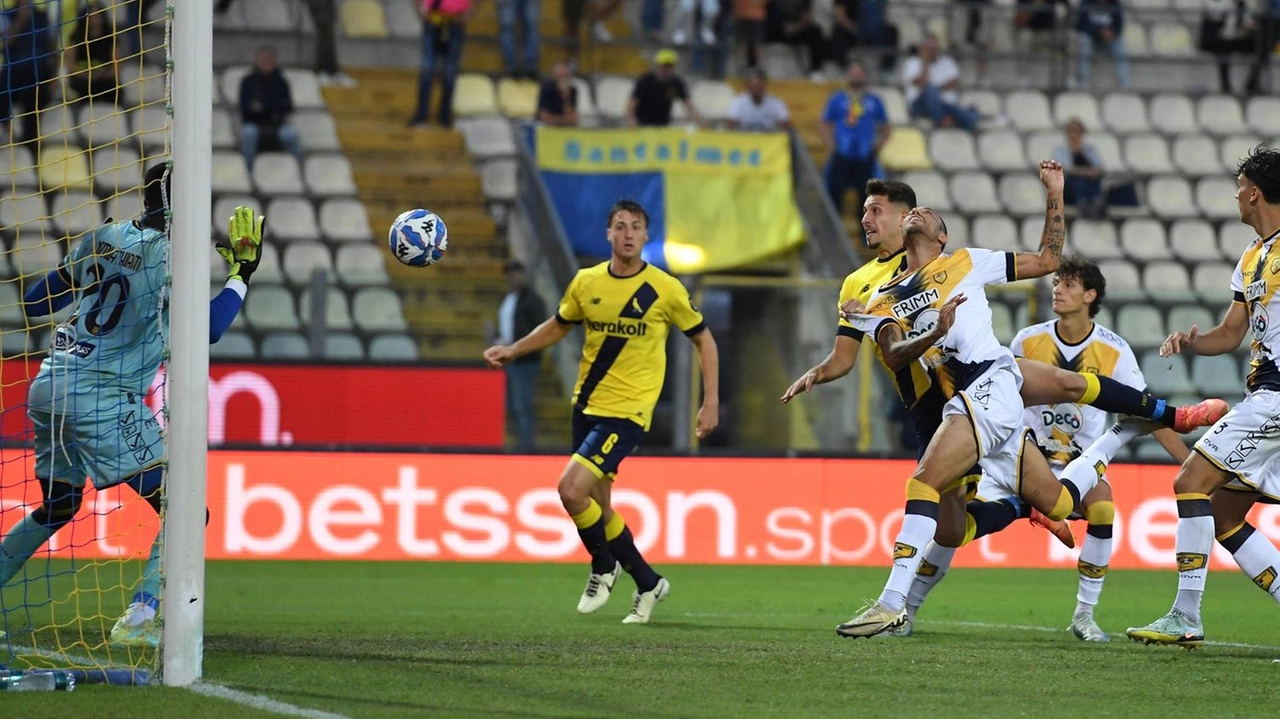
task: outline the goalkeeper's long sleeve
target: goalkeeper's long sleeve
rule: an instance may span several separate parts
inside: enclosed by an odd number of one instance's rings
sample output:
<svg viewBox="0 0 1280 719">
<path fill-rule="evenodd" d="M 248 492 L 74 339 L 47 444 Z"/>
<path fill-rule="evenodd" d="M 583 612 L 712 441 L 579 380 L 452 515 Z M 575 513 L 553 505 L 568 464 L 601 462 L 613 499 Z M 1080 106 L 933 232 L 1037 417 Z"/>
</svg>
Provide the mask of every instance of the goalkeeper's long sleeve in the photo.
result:
<svg viewBox="0 0 1280 719">
<path fill-rule="evenodd" d="M 24 315 L 29 318 L 43 317 L 54 313 L 69 305 L 73 299 L 70 283 L 62 270 L 52 270 L 44 277 L 26 291 L 23 300 L 23 307 Z"/>
<path fill-rule="evenodd" d="M 243 281 L 232 279 L 227 281 L 223 290 L 211 301 L 209 329 L 210 333 L 210 344 L 216 343 L 230 326 L 234 320 L 242 306 L 247 289 L 247 285 Z"/>
</svg>

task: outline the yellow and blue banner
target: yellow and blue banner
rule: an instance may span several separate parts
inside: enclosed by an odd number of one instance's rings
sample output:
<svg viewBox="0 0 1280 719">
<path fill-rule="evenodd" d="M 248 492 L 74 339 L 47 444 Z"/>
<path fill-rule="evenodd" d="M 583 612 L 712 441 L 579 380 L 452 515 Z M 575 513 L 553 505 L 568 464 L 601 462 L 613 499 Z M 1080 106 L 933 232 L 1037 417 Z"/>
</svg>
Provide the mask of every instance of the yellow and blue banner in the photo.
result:
<svg viewBox="0 0 1280 719">
<path fill-rule="evenodd" d="M 605 233 L 609 208 L 619 199 L 632 199 L 643 205 L 650 216 L 649 239 L 644 259 L 678 274 L 727 270 L 745 265 L 795 247 L 804 242 L 803 226 L 794 198 L 789 137 L 784 134 L 686 130 L 678 128 L 655 128 L 595 130 L 538 126 L 535 137 L 536 163 L 575 252 L 600 258 L 610 255 Z"/>
</svg>

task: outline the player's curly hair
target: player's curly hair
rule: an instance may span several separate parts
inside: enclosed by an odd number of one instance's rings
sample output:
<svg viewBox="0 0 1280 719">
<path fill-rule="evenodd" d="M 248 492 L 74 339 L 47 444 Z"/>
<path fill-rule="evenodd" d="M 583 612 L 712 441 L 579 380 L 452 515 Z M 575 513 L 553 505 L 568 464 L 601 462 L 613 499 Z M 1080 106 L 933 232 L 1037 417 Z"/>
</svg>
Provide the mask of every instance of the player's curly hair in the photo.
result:
<svg viewBox="0 0 1280 719">
<path fill-rule="evenodd" d="M 611 227 L 613 219 L 617 213 L 625 211 L 642 218 L 647 229 L 650 221 L 647 211 L 638 202 L 628 199 L 621 199 L 614 203 L 610 210 L 606 224 L 606 228 Z"/>
<path fill-rule="evenodd" d="M 872 179 L 867 181 L 865 188 L 865 196 L 877 195 L 886 197 L 890 203 L 902 205 L 911 210 L 917 206 L 916 194 L 911 186 L 904 182 L 892 180 Z"/>
<path fill-rule="evenodd" d="M 1106 293 L 1106 280 L 1100 269 L 1095 263 L 1078 256 L 1072 256 L 1062 260 L 1056 273 L 1057 279 L 1072 279 L 1078 281 L 1086 291 L 1093 290 L 1096 294 L 1094 301 L 1090 303 L 1088 310 L 1090 318 L 1095 317 L 1100 310 Z"/>
<path fill-rule="evenodd" d="M 166 163 L 159 163 L 150 167 L 146 172 L 144 182 L 144 213 L 141 221 L 144 226 L 164 231 L 166 223 L 166 200 L 172 204 L 171 173 L 166 174 L 168 169 Z"/>
<path fill-rule="evenodd" d="M 1264 144 L 1260 144 L 1252 149 L 1245 158 L 1240 161 L 1236 169 L 1236 177 L 1243 176 L 1258 187 L 1266 201 L 1271 204 L 1280 203 L 1280 151 Z"/>
</svg>

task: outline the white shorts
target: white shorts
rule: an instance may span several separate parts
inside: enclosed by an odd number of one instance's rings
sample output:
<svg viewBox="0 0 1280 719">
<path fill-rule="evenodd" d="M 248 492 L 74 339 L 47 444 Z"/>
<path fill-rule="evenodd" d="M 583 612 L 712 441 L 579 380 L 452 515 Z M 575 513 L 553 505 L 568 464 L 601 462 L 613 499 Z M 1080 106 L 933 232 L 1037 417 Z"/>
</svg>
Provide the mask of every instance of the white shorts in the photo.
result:
<svg viewBox="0 0 1280 719">
<path fill-rule="evenodd" d="M 1280 499 L 1280 391 L 1260 390 L 1250 394 L 1217 422 L 1195 444 L 1193 449 L 1215 466 L 1234 476 L 1226 485 L 1228 489 L 1255 491 L 1273 499 Z"/>
<path fill-rule="evenodd" d="M 1012 486 L 1016 490 L 1027 429 L 1024 423 L 1024 406 L 1020 395 L 1021 377 L 1015 367 L 996 365 L 975 379 L 968 388 L 957 393 L 943 408 L 943 419 L 955 415 L 968 416 L 972 422 L 978 447 L 979 463 L 983 470 L 984 482 L 989 478 L 1003 486 Z"/>
</svg>

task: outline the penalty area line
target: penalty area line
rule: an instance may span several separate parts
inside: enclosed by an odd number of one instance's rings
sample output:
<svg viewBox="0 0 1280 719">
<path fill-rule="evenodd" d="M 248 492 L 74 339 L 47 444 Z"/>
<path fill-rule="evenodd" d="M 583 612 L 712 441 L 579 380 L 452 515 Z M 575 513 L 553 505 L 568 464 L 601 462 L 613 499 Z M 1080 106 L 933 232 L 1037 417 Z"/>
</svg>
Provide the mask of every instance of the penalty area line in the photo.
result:
<svg viewBox="0 0 1280 719">
<path fill-rule="evenodd" d="M 302 717 L 306 719 L 353 719 L 345 715 L 316 709 L 303 708 L 262 695 L 244 692 L 220 685 L 200 682 L 185 688 L 190 691 L 205 696 L 221 699 L 266 712 L 284 716 Z"/>
</svg>

